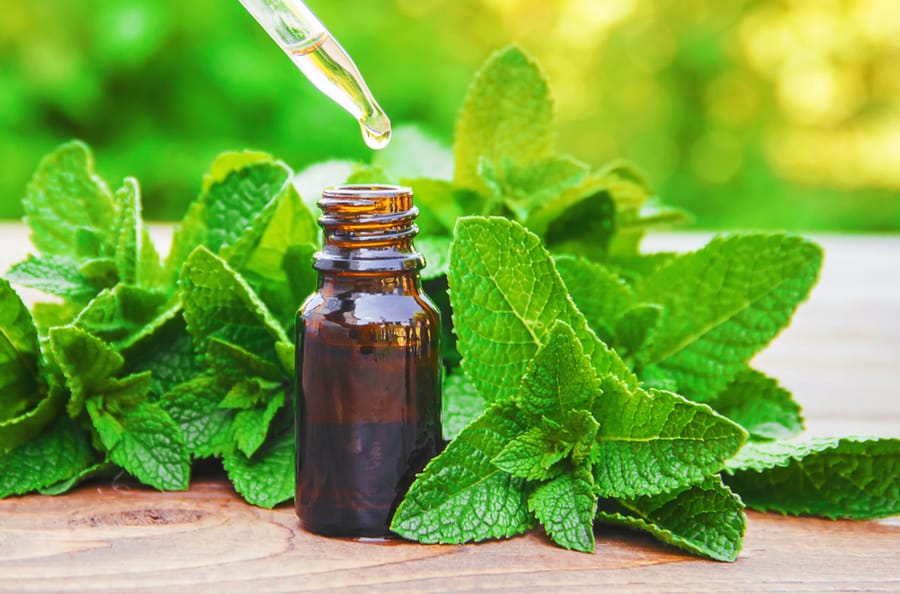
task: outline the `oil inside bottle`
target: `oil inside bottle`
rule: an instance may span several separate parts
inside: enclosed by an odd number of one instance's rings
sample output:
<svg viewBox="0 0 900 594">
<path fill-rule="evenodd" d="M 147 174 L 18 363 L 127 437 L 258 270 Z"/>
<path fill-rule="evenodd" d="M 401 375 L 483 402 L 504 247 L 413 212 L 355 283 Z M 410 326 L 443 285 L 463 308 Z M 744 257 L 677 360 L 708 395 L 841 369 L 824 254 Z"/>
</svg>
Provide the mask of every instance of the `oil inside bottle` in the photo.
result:
<svg viewBox="0 0 900 594">
<path fill-rule="evenodd" d="M 379 327 L 351 330 L 327 323 L 317 329 L 306 327 L 318 337 L 302 343 L 301 382 L 306 395 L 298 421 L 300 461 L 297 502 L 305 526 L 315 532 L 339 536 L 386 536 L 391 516 L 419 471 L 438 452 L 440 429 L 434 394 L 437 378 L 436 353 L 429 353 L 430 331 L 425 327 Z M 403 332 L 425 352 L 426 356 L 412 356 L 407 348 L 371 339 L 383 333 Z M 350 338 L 359 332 L 363 342 Z"/>
<path fill-rule="evenodd" d="M 357 119 L 366 145 L 373 149 L 378 150 L 387 146 L 391 136 L 391 127 L 389 119 L 373 97 L 363 80 L 361 75 L 349 56 L 328 32 L 325 31 L 315 36 L 284 48 L 295 64 L 318 89 Z"/>
</svg>

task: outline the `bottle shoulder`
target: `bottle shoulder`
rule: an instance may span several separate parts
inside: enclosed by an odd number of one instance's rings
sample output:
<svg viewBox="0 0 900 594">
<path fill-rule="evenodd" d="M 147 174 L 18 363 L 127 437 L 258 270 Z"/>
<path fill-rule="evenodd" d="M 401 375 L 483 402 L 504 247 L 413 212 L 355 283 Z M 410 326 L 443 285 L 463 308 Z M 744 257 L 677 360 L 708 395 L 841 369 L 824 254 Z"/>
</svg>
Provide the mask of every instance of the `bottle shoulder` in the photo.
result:
<svg viewBox="0 0 900 594">
<path fill-rule="evenodd" d="M 315 319 L 324 319 L 345 325 L 398 324 L 420 323 L 439 324 L 439 314 L 437 309 L 429 298 L 424 293 L 410 294 L 358 293 L 348 293 L 335 296 L 330 296 L 317 292 L 308 297 L 301 307 L 298 314 L 301 319 L 308 321 Z"/>
</svg>

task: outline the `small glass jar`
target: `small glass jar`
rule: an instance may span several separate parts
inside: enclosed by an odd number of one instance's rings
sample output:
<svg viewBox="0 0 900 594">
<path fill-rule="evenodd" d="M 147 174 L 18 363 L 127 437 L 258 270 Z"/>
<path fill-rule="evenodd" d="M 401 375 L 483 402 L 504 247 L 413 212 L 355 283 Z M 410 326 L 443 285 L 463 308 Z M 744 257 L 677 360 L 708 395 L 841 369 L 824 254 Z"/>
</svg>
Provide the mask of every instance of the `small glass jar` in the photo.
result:
<svg viewBox="0 0 900 594">
<path fill-rule="evenodd" d="M 441 436 L 440 413 L 440 320 L 438 311 L 422 290 L 418 271 L 426 264 L 411 242 L 417 231 L 412 191 L 407 187 L 383 185 L 348 185 L 327 189 L 318 203 L 323 212 L 319 222 L 325 232 L 324 248 L 316 254 L 314 266 L 319 272 L 318 290 L 301 306 L 297 319 L 296 407 L 297 462 L 296 509 L 304 528 L 323 535 L 379 537 L 388 535 L 391 516 L 416 475 L 438 451 Z"/>
</svg>

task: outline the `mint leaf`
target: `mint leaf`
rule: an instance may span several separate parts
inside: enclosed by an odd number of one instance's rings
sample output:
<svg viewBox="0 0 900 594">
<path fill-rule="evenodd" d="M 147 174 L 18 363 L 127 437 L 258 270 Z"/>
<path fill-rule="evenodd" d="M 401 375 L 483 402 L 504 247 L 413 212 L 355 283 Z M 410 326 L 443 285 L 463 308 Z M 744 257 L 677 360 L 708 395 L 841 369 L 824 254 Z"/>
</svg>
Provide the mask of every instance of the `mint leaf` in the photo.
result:
<svg viewBox="0 0 900 594">
<path fill-rule="evenodd" d="M 235 245 L 247 232 L 258 238 L 271 219 L 275 209 L 264 207 L 281 192 L 291 175 L 290 169 L 281 162 L 254 161 L 238 169 L 230 169 L 223 179 L 212 183 L 191 206 L 175 233 L 166 265 L 170 275 L 176 276 L 187 256 L 199 245 L 205 246 L 216 254 L 227 247 Z"/>
<path fill-rule="evenodd" d="M 239 451 L 224 456 L 223 464 L 237 492 L 250 503 L 260 507 L 271 508 L 280 503 L 290 499 L 294 496 L 295 480 L 294 438 L 292 433 L 289 432 L 279 437 L 271 440 L 249 458 Z"/>
<path fill-rule="evenodd" d="M 543 344 L 554 321 L 559 320 L 571 326 L 598 375 L 611 373 L 634 386 L 637 380 L 615 353 L 598 340 L 570 299 L 549 255 L 540 243 L 540 239 L 517 223 L 503 218 L 464 217 L 458 221 L 451 250 L 451 263 L 448 277 L 453 307 L 453 316 L 463 368 L 488 402 L 516 396 L 526 364 Z"/>
<path fill-rule="evenodd" d="M 454 181 L 457 186 L 477 190 L 486 196 L 489 192 L 479 173 L 481 159 L 498 168 L 503 160 L 524 165 L 549 155 L 554 142 L 554 112 L 549 87 L 538 65 L 516 47 L 509 47 L 492 55 L 475 77 L 469 89 L 460 115 L 457 121 L 454 145 Z"/>
<path fill-rule="evenodd" d="M 450 236 L 457 218 L 466 214 L 460 202 L 460 192 L 451 182 L 438 179 L 426 178 L 413 178 L 403 177 L 400 183 L 413 189 L 415 205 L 420 210 L 414 224 L 420 229 L 419 241 L 423 238 L 433 238 L 437 236 Z"/>
<path fill-rule="evenodd" d="M 465 426 L 483 413 L 486 405 L 484 400 L 471 382 L 460 370 L 456 372 L 445 376 L 442 387 L 442 426 L 443 438 L 448 441 L 454 439 Z"/>
<path fill-rule="evenodd" d="M 822 259 L 821 248 L 803 239 L 781 234 L 744 234 L 716 238 L 699 251 L 679 256 L 641 281 L 635 289 L 638 302 L 657 303 L 665 308 L 666 314 L 662 319 L 651 347 L 639 355 L 642 361 L 660 366 L 677 381 L 680 392 L 695 400 L 704 401 L 712 399 L 746 366 L 749 359 L 786 326 L 799 303 L 805 300 L 817 277 Z"/>
<path fill-rule="evenodd" d="M 54 386 L 48 392 L 43 399 L 32 408 L 15 416 L 0 420 L 0 454 L 11 450 L 25 443 L 38 434 L 56 418 L 64 407 L 63 404 L 64 394 L 62 390 Z"/>
<path fill-rule="evenodd" d="M 91 464 L 94 457 L 88 436 L 80 426 L 64 415 L 58 417 L 35 438 L 6 453 L 0 453 L 0 498 L 26 493 L 49 486 L 72 477 Z"/>
<path fill-rule="evenodd" d="M 327 187 L 340 183 L 351 175 L 356 164 L 352 161 L 335 159 L 313 164 L 297 173 L 293 176 L 291 183 L 297 190 L 308 210 L 313 213 L 318 213 L 317 201 L 322 197 L 323 190 Z"/>
<path fill-rule="evenodd" d="M 394 127 L 391 140 L 387 147 L 376 152 L 373 158 L 373 164 L 382 168 L 390 179 L 413 178 L 420 178 L 434 180 L 451 180 L 453 173 L 453 156 L 451 150 L 418 126 L 409 124 L 402 124 Z"/>
<path fill-rule="evenodd" d="M 554 202 L 569 189 L 577 186 L 590 171 L 586 165 L 568 156 L 549 156 L 533 162 L 518 164 L 505 158 L 496 165 L 486 160 L 480 163 L 480 174 L 491 190 L 490 200 L 496 203 L 502 203 L 512 211 L 518 220 L 524 222 L 535 209 Z M 545 220 L 543 225 L 533 231 L 541 233 L 546 229 L 551 220 Z M 553 218 L 559 215 L 558 211 Z"/>
<path fill-rule="evenodd" d="M 43 398 L 46 388 L 38 373 L 40 353 L 37 330 L 27 308 L 7 281 L 0 280 L 0 422 L 24 413 Z"/>
<path fill-rule="evenodd" d="M 197 459 L 220 455 L 233 450 L 232 424 L 235 416 L 235 411 L 220 407 L 226 392 L 214 377 L 201 375 L 195 378 L 175 386 L 160 399 L 159 406 L 168 413 L 180 430 L 188 453 Z"/>
<path fill-rule="evenodd" d="M 64 480 L 45 487 L 38 488 L 38 492 L 43 495 L 61 495 L 68 492 L 86 479 L 107 473 L 116 468 L 115 466 L 107 462 L 99 462 L 85 468 L 74 475 Z"/>
<path fill-rule="evenodd" d="M 402 536 L 424 543 L 459 543 L 509 537 L 523 532 L 534 525 L 524 493 L 524 481 L 499 470 L 491 461 L 507 442 L 526 430 L 517 407 L 508 401 L 493 405 L 459 434 L 440 455 L 432 459 L 410 488 L 392 519 L 391 530 Z"/>
<path fill-rule="evenodd" d="M 725 390 L 710 401 L 709 405 L 745 428 L 753 439 L 785 439 L 803 432 L 803 420 L 800 407 L 793 399 L 790 392 L 780 386 L 776 380 L 769 378 L 759 371 L 748 368 L 738 373 Z"/>
<path fill-rule="evenodd" d="M 151 371 L 151 392 L 157 396 L 165 394 L 180 384 L 188 381 L 202 373 L 205 369 L 196 359 L 191 338 L 187 331 L 180 307 L 169 310 L 158 316 L 145 328 L 141 336 L 135 337 L 126 348 L 121 351 L 126 361 L 126 372 L 131 373 Z"/>
<path fill-rule="evenodd" d="M 123 187 L 116 192 L 115 197 L 118 204 L 119 217 L 116 227 L 118 231 L 115 247 L 115 262 L 120 282 L 131 285 L 139 285 L 139 263 L 140 245 L 142 241 L 140 189 L 137 182 L 133 177 L 127 177 L 123 183 Z"/>
<path fill-rule="evenodd" d="M 111 289 L 107 289 L 98 294 L 79 314 L 74 321 L 74 325 L 120 348 L 125 348 L 134 341 L 144 337 L 146 328 L 152 325 L 157 315 L 166 303 L 167 298 L 163 293 L 134 286 L 120 284 Z"/>
<path fill-rule="evenodd" d="M 561 321 L 555 321 L 543 344 L 537 351 L 534 357 L 528 364 L 521 382 L 521 390 L 517 400 L 523 411 L 536 415 L 545 415 L 560 422 L 568 411 L 583 409 L 590 409 L 594 400 L 600 392 L 600 385 L 593 368 L 571 326 Z"/>
<path fill-rule="evenodd" d="M 208 192 L 213 185 L 223 182 L 232 173 L 238 171 L 250 165 L 262 162 L 269 162 L 273 161 L 273 157 L 269 154 L 261 151 L 245 150 L 241 151 L 226 151 L 217 155 L 210 167 L 209 171 L 203 176 L 202 185 L 202 193 Z"/>
<path fill-rule="evenodd" d="M 290 343 L 283 330 L 258 297 L 241 277 L 222 260 L 204 247 L 200 247 L 193 252 L 186 262 L 182 274 L 182 297 L 184 304 L 184 318 L 198 352 L 204 353 L 213 339 L 227 342 L 259 355 L 265 359 L 277 364 L 279 360 L 275 348 L 275 343 Z"/>
<path fill-rule="evenodd" d="M 14 265 L 3 276 L 8 280 L 16 284 L 75 301 L 88 301 L 100 291 L 105 286 L 99 286 L 81 272 L 79 263 L 67 256 L 47 255 L 39 257 L 29 255 L 25 260 Z"/>
<path fill-rule="evenodd" d="M 84 404 L 103 446 L 107 449 L 111 460 L 143 483 L 161 490 L 185 490 L 188 485 L 190 470 L 190 459 L 178 426 L 158 405 L 142 401 L 131 407 L 106 408 L 98 399 L 91 398 Z"/>
<path fill-rule="evenodd" d="M 264 406 L 240 411 L 235 415 L 232 427 L 238 450 L 248 457 L 252 457 L 265 440 L 271 423 L 277 412 L 285 405 L 285 392 L 280 386 L 274 391 L 269 393 Z"/>
<path fill-rule="evenodd" d="M 62 145 L 52 153 L 43 158 L 27 189 L 23 204 L 27 222 L 32 231 L 31 241 L 44 254 L 70 257 L 74 254 L 90 257 L 102 256 L 111 242 L 110 236 L 117 217 L 116 204 L 110 191 L 101 178 L 95 173 L 94 158 L 88 147 L 80 142 L 74 141 Z"/>
<path fill-rule="evenodd" d="M 540 425 L 532 427 L 508 442 L 492 461 L 497 468 L 513 476 L 528 480 L 545 480 L 560 473 L 552 471 L 554 466 L 568 455 L 571 449 L 571 444 L 564 439 L 564 434 L 559 425 L 546 427 Z"/>
<path fill-rule="evenodd" d="M 240 381 L 248 376 L 257 377 L 272 381 L 280 381 L 285 377 L 285 371 L 278 365 L 272 363 L 270 359 L 265 359 L 248 350 L 229 342 L 214 337 L 208 344 L 205 360 L 209 368 L 216 373 L 220 380 Z"/>
<path fill-rule="evenodd" d="M 694 403 L 670 392 L 639 389 L 632 391 L 613 378 L 605 378 L 602 383 L 602 395 L 594 400 L 593 414 L 599 425 L 593 452 L 594 474 L 599 494 L 604 497 L 631 497 L 657 494 L 685 487 L 723 469 L 726 460 L 737 452 L 747 437 L 743 429 L 705 405 Z"/>
<path fill-rule="evenodd" d="M 748 506 L 755 509 L 798 515 L 813 515 L 836 518 L 868 519 L 900 514 L 900 438 L 813 438 L 788 441 L 749 443 L 727 464 L 726 483 L 739 494 Z"/>
<path fill-rule="evenodd" d="M 67 408 L 70 416 L 74 418 L 83 410 L 84 402 L 88 396 L 104 389 L 109 379 L 122 368 L 124 361 L 120 355 L 101 340 L 81 329 L 71 326 L 51 329 L 49 336 L 51 350 L 64 376 L 71 395 Z"/>
<path fill-rule="evenodd" d="M 622 279 L 603 265 L 583 258 L 571 256 L 559 256 L 554 259 L 556 268 L 565 284 L 571 298 L 590 326 L 601 340 L 611 344 L 615 338 L 615 323 L 632 304 L 635 299 L 630 286 Z"/>
<path fill-rule="evenodd" d="M 720 478 L 716 476 L 683 490 L 665 493 L 650 497 L 638 497 L 630 500 L 602 501 L 596 518 L 604 523 L 622 526 L 649 533 L 659 540 L 692 553 L 720 561 L 734 561 L 740 552 L 746 525 L 746 520 L 741 499 L 723 485 Z"/>
<path fill-rule="evenodd" d="M 616 337 L 615 344 L 618 349 L 624 356 L 629 357 L 637 353 L 643 348 L 648 348 L 656 331 L 660 321 L 664 314 L 662 307 L 654 304 L 638 304 L 626 310 L 616 322 L 614 332 Z"/>
<path fill-rule="evenodd" d="M 420 274 L 421 280 L 428 280 L 436 278 L 446 274 L 449 269 L 449 250 L 451 241 L 449 237 L 434 236 L 421 238 L 415 241 L 415 247 L 425 258 L 426 264 L 425 268 L 421 270 Z"/>
<path fill-rule="evenodd" d="M 528 497 L 528 506 L 554 542 L 567 549 L 585 552 L 593 552 L 595 545 L 593 527 L 593 522 L 597 504 L 597 498 L 593 491 L 593 480 L 589 469 L 580 466 L 572 473 L 565 473 L 548 482 L 539 485 Z"/>
</svg>

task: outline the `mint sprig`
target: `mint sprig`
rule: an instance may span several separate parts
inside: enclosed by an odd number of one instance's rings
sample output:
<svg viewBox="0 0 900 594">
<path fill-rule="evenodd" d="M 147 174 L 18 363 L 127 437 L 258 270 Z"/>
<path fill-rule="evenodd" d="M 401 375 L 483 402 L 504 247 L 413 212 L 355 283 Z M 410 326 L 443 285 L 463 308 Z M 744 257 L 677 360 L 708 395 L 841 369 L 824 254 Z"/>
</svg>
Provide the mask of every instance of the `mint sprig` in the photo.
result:
<svg viewBox="0 0 900 594">
<path fill-rule="evenodd" d="M 123 471 L 157 489 L 185 489 L 194 460 L 218 457 L 237 492 L 250 503 L 270 508 L 294 496 L 294 317 L 298 304 L 316 287 L 311 255 L 322 245 L 313 207 L 324 186 L 344 181 L 409 183 L 416 192 L 421 234 L 416 243 L 429 262 L 421 278 L 443 313 L 444 433 L 450 444 L 421 473 L 398 506 L 391 526 L 398 534 L 422 542 L 467 542 L 510 537 L 540 525 L 556 544 L 572 550 L 591 552 L 606 523 L 630 527 L 697 555 L 729 562 L 738 556 L 746 523 L 744 506 L 784 513 L 863 518 L 900 514 L 900 454 L 896 439 L 803 439 L 801 409 L 786 389 L 748 364 L 784 327 L 816 281 L 823 256 L 818 245 L 785 233 L 744 233 L 721 236 L 691 254 L 644 253 L 639 244 L 649 229 L 686 221 L 686 214 L 662 205 L 645 176 L 629 163 L 615 162 L 595 168 L 556 150 L 550 87 L 536 62 L 513 46 L 490 57 L 469 88 L 451 150 L 413 128 L 404 128 L 393 145 L 367 165 L 336 160 L 308 166 L 299 174 L 264 152 L 226 152 L 213 162 L 176 233 L 164 263 L 141 218 L 141 187 L 132 177 L 112 186 L 97 175 L 90 150 L 81 142 L 66 143 L 41 161 L 23 200 L 36 251 L 6 272 L 0 284 L 0 497 L 30 492 L 61 494 L 85 479 Z M 42 290 L 58 299 L 27 308 L 8 282 Z"/>
</svg>

